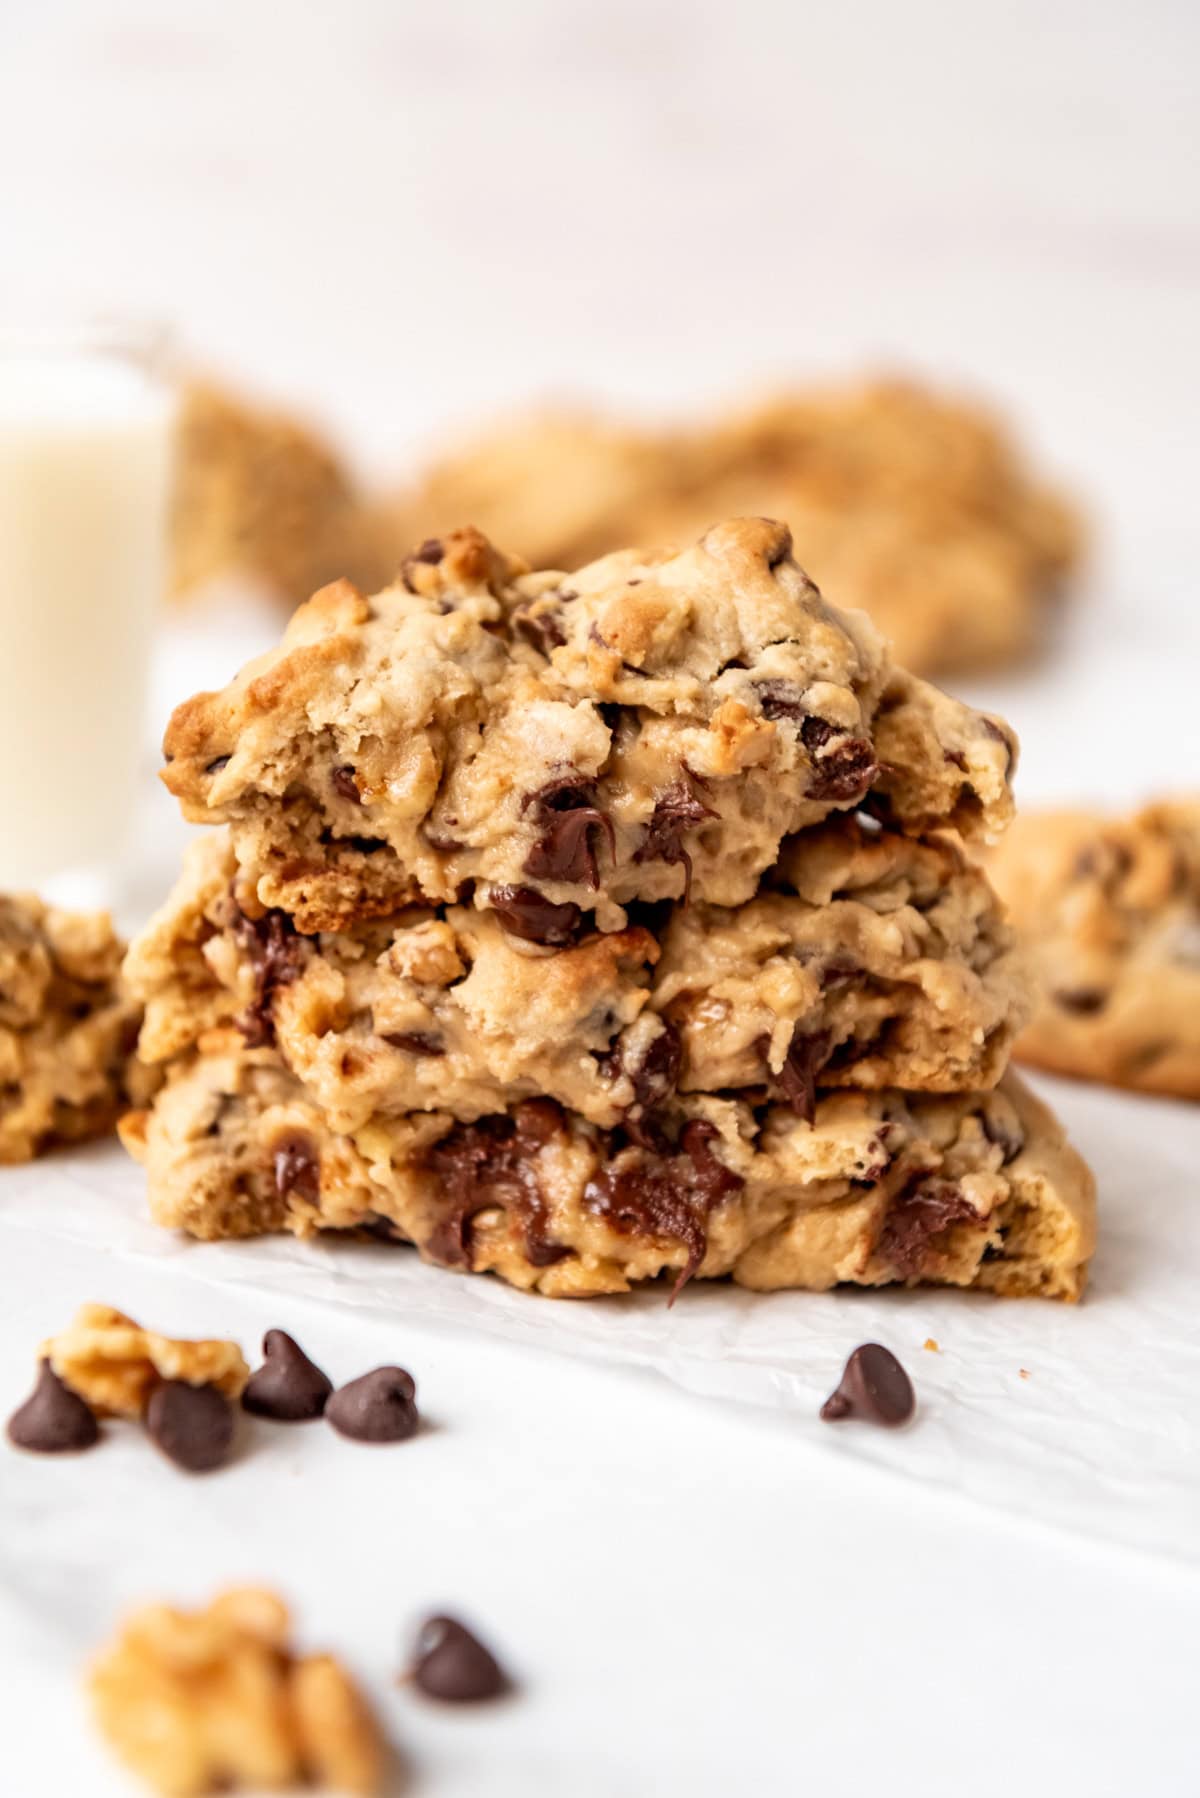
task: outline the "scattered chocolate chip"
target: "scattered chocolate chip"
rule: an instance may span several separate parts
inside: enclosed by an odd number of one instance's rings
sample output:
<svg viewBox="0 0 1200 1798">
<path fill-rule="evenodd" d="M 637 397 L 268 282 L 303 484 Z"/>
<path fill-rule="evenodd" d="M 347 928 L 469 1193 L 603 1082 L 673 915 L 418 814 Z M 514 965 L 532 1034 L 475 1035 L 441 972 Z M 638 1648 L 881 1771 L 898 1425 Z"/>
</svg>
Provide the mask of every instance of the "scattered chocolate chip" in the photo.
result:
<svg viewBox="0 0 1200 1798">
<path fill-rule="evenodd" d="M 333 787 L 339 795 L 357 806 L 362 804 L 362 796 L 358 787 L 354 767 L 347 765 L 334 768 L 331 778 Z"/>
<path fill-rule="evenodd" d="M 456 1126 L 428 1152 L 427 1163 L 440 1184 L 442 1199 L 438 1224 L 425 1246 L 430 1255 L 447 1266 L 471 1266 L 470 1231 L 472 1218 L 480 1211 L 500 1208 L 518 1221 L 526 1257 L 533 1266 L 544 1267 L 563 1259 L 570 1251 L 549 1236 L 547 1210 L 537 1174 L 537 1152 L 564 1128 L 562 1109 L 550 1099 L 532 1099 L 520 1104 L 512 1115 L 495 1116 Z"/>
<path fill-rule="evenodd" d="M 820 1418 L 830 1421 L 853 1417 L 885 1427 L 895 1427 L 908 1421 L 915 1411 L 915 1397 L 909 1376 L 894 1355 L 886 1348 L 876 1343 L 867 1343 L 856 1348 L 847 1361 L 839 1386 L 821 1407 Z"/>
<path fill-rule="evenodd" d="M 319 1417 L 325 1410 L 326 1402 L 333 1390 L 332 1382 L 309 1358 L 289 1334 L 279 1329 L 266 1331 L 263 1341 L 264 1364 L 252 1376 L 242 1394 L 242 1406 L 248 1413 L 277 1421 L 302 1421 Z"/>
<path fill-rule="evenodd" d="M 188 1472 L 201 1472 L 215 1469 L 227 1460 L 233 1445 L 234 1417 L 232 1406 L 218 1388 L 210 1384 L 195 1385 L 179 1380 L 163 1381 L 154 1389 L 146 1407 L 144 1421 L 147 1432 L 168 1458 Z"/>
<path fill-rule="evenodd" d="M 1056 990 L 1053 994 L 1054 1001 L 1063 1009 L 1076 1015 L 1092 1015 L 1100 1011 L 1107 1002 L 1109 994 L 1106 989 L 1094 987 L 1082 987 L 1074 989 Z"/>
<path fill-rule="evenodd" d="M 875 1250 L 903 1278 L 916 1278 L 926 1272 L 932 1254 L 936 1254 L 936 1238 L 956 1222 L 980 1221 L 979 1214 L 954 1182 L 918 1173 L 892 1198 Z"/>
<path fill-rule="evenodd" d="M 503 885 L 491 889 L 489 902 L 504 929 L 518 938 L 550 947 L 564 947 L 576 939 L 582 917 L 580 907 L 573 903 L 555 904 L 535 889 L 519 886 Z"/>
<path fill-rule="evenodd" d="M 684 872 L 684 905 L 689 902 L 692 876 L 692 859 L 681 843 L 684 831 L 719 815 L 701 801 L 694 791 L 692 783 L 697 777 L 686 774 L 657 794 L 653 812 L 644 837 L 633 858 L 637 864 L 658 860 L 670 865 L 682 865 Z"/>
<path fill-rule="evenodd" d="M 986 1103 L 980 1113 L 980 1121 L 987 1140 L 1001 1149 L 1003 1165 L 1008 1165 L 1024 1149 L 1024 1136 L 1019 1125 L 989 1109 Z"/>
<path fill-rule="evenodd" d="M 800 728 L 801 738 L 813 761 L 813 776 L 807 790 L 807 796 L 816 801 L 840 804 L 858 801 L 865 796 L 879 771 L 872 744 L 866 739 L 853 737 L 826 719 L 811 715 L 803 719 Z"/>
<path fill-rule="evenodd" d="M 325 1416 L 340 1434 L 352 1440 L 380 1443 L 404 1440 L 416 1434 L 419 1420 L 415 1397 L 415 1383 L 407 1372 L 396 1366 L 383 1366 L 355 1379 L 332 1394 L 325 1405 Z"/>
<path fill-rule="evenodd" d="M 476 1636 L 457 1620 L 444 1616 L 433 1616 L 422 1624 L 415 1643 L 410 1671 L 411 1680 L 425 1695 L 444 1702 L 457 1703 L 483 1701 L 498 1697 L 509 1689 L 510 1682 L 493 1655 Z"/>
<path fill-rule="evenodd" d="M 33 1392 L 8 1420 L 7 1435 L 13 1446 L 35 1453 L 53 1454 L 80 1451 L 96 1444 L 100 1433 L 96 1418 L 86 1403 L 55 1374 L 48 1359 L 40 1361 Z"/>
<path fill-rule="evenodd" d="M 782 679 L 771 679 L 753 683 L 759 696 L 762 713 L 769 721 L 798 720 L 807 715 L 804 692 L 796 683 Z"/>
<path fill-rule="evenodd" d="M 675 1092 L 682 1058 L 682 1043 L 678 1032 L 672 1024 L 664 1021 L 663 1028 L 651 1042 L 640 1060 L 624 1067 L 633 1085 L 636 1103 L 645 1111 L 653 1111 Z"/>
<path fill-rule="evenodd" d="M 205 773 L 211 775 L 218 773 L 226 767 L 232 758 L 228 753 L 217 757 L 206 764 Z"/>
<path fill-rule="evenodd" d="M 403 559 L 400 570 L 401 578 L 407 590 L 411 593 L 417 592 L 410 577 L 418 564 L 437 565 L 442 560 L 444 553 L 444 545 L 440 539 L 432 538 L 423 542 L 418 548 Z"/>
<path fill-rule="evenodd" d="M 320 1164 L 318 1151 L 312 1139 L 300 1131 L 294 1131 L 276 1139 L 273 1152 L 273 1167 L 276 1190 L 283 1199 L 293 1194 L 315 1205 L 319 1201 L 320 1187 Z"/>
</svg>

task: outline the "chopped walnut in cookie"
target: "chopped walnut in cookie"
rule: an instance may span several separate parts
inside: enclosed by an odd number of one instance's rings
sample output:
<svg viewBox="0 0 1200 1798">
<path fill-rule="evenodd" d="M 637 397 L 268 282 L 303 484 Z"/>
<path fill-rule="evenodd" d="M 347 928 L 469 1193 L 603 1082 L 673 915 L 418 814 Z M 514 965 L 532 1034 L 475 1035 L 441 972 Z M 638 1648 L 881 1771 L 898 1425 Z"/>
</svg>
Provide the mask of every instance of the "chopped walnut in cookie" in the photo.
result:
<svg viewBox="0 0 1200 1798">
<path fill-rule="evenodd" d="M 240 1588 L 222 1593 L 205 1608 L 189 1612 L 161 1604 L 145 1606 L 128 1617 L 111 1645 L 92 1663 L 88 1683 L 98 1727 L 120 1758 L 158 1792 L 176 1798 L 246 1787 L 282 1790 L 315 1784 L 358 1795 L 380 1791 L 388 1759 L 383 1738 L 361 1692 L 340 1664 L 330 1655 L 297 1655 L 290 1644 L 290 1615 L 282 1600 L 266 1589 Z"/>
</svg>

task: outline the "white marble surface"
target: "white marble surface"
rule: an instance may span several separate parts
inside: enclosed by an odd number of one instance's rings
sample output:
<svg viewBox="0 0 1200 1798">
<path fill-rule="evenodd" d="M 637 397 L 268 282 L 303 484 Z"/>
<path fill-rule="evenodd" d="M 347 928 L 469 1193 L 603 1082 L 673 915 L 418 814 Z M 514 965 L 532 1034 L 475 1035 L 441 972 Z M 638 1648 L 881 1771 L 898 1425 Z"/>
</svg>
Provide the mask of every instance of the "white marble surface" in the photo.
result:
<svg viewBox="0 0 1200 1798">
<path fill-rule="evenodd" d="M 1197 472 L 1200 162 L 1194 83 L 1200 16 L 1182 4 L 847 5 L 507 4 L 177 4 L 14 0 L 0 12 L 0 305 L 90 301 L 166 314 L 212 363 L 309 402 L 375 470 L 398 469 L 429 432 L 535 391 L 582 391 L 650 410 L 699 404 L 771 375 L 887 360 L 965 379 L 1003 397 L 1053 467 L 1074 479 L 1100 521 L 1092 572 L 1050 664 L 981 687 L 1022 729 L 1024 797 L 1127 799 L 1200 772 Z M 414 1764 L 410 1790 L 437 1798 L 648 1793 L 1006 1794 L 1191 1797 L 1200 1781 L 1192 1719 L 1200 1593 L 1196 1572 L 953 1501 L 791 1436 L 771 1417 L 685 1396 L 664 1383 L 401 1320 L 347 1319 L 297 1298 L 269 1318 L 251 1287 L 211 1288 L 172 1268 L 120 1262 L 82 1244 L 50 1254 L 37 1231 L 3 1231 L 0 1386 L 15 1399 L 32 1344 L 81 1298 L 100 1295 L 165 1322 L 252 1338 L 267 1322 L 288 1325 L 340 1375 L 391 1355 L 414 1365 L 438 1430 L 394 1455 L 354 1452 L 321 1431 L 268 1436 L 254 1455 L 210 1483 L 174 1477 L 132 1439 L 65 1468 L 0 1457 L 0 1788 L 20 1798 L 126 1793 L 81 1718 L 75 1669 L 120 1605 L 144 1593 L 194 1595 L 231 1576 L 276 1579 L 297 1601 L 307 1638 L 336 1645 L 370 1676 Z M 428 1603 L 460 1605 L 506 1647 L 528 1685 L 525 1697 L 493 1715 L 445 1721 L 386 1688 L 404 1622 Z M 247 639 L 232 629 L 165 645 L 158 700 L 234 660 Z M 146 827 L 164 855 L 177 833 L 164 798 Z M 1131 1141 L 1159 1112 L 1125 1101 Z M 1187 1363 L 1196 1339 L 1150 1345 Z M 1019 1336 L 1021 1306 L 996 1319 Z"/>
</svg>

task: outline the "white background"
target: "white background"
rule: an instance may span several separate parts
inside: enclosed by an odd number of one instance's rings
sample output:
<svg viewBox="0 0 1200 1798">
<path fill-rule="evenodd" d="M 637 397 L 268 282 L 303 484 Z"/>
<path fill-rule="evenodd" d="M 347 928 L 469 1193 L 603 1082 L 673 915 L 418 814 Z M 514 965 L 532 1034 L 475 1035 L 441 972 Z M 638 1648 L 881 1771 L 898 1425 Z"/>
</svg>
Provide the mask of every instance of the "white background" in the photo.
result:
<svg viewBox="0 0 1200 1798">
<path fill-rule="evenodd" d="M 1024 797 L 1131 799 L 1200 770 L 1200 607 L 1196 606 L 1200 273 L 1199 13 L 1180 3 L 707 5 L 478 0 L 473 4 L 73 4 L 8 0 L 0 9 L 0 304 L 13 311 L 94 303 L 169 317 L 198 359 L 305 405 L 380 477 L 401 470 L 429 435 L 534 393 L 581 392 L 650 411 L 697 407 L 769 379 L 887 364 L 947 375 L 1001 398 L 1051 468 L 1071 480 L 1097 517 L 1094 563 L 1050 665 L 980 687 L 1021 729 Z M 956 1504 L 790 1437 L 777 1420 L 687 1398 L 666 1385 L 417 1326 L 341 1318 L 291 1300 L 280 1317 L 244 1287 L 216 1295 L 184 1274 L 129 1266 L 5 1233 L 0 1389 L 15 1402 L 34 1343 L 85 1296 L 121 1302 L 159 1324 L 254 1337 L 283 1322 L 343 1377 L 386 1357 L 412 1365 L 439 1429 L 391 1455 L 340 1449 L 327 1432 L 272 1435 L 219 1479 L 190 1485 L 130 1440 L 69 1467 L 0 1459 L 1 1790 L 21 1798 L 125 1793 L 82 1722 L 74 1669 L 123 1603 L 142 1595 L 198 1596 L 225 1577 L 267 1577 L 295 1596 L 307 1639 L 336 1645 L 369 1676 L 414 1761 L 413 1791 L 433 1794 L 788 1793 L 1193 1795 L 1200 1784 L 1194 1725 L 1200 1586 L 1196 1573 Z M 429 1604 L 454 1604 L 488 1628 L 526 1677 L 526 1696 L 489 1718 L 435 1719 L 385 1687 L 406 1620 Z M 224 674 L 235 645 L 191 624 L 187 676 Z M 1131 1137 L 1151 1114 L 1125 1101 Z"/>
</svg>

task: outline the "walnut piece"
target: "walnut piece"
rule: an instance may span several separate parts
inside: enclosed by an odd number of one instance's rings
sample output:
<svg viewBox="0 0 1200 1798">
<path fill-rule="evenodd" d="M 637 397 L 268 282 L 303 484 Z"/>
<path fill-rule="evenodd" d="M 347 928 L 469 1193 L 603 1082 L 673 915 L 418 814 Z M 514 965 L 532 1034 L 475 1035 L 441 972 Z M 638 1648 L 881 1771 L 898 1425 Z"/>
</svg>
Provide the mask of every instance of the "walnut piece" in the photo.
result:
<svg viewBox="0 0 1200 1798">
<path fill-rule="evenodd" d="M 177 1340 L 143 1329 L 129 1317 L 109 1306 L 93 1303 L 82 1305 L 68 1328 L 40 1345 L 39 1358 L 48 1358 L 55 1374 L 98 1414 L 140 1419 L 153 1387 L 163 1380 L 183 1381 L 193 1385 L 215 1385 L 230 1401 L 238 1399 L 251 1371 L 236 1343 L 224 1340 Z"/>
<path fill-rule="evenodd" d="M 329 1655 L 297 1656 L 289 1648 L 290 1615 L 281 1598 L 266 1589 L 240 1588 L 224 1592 L 203 1609 L 188 1612 L 158 1603 L 134 1612 L 90 1668 L 89 1687 L 99 1728 L 121 1759 L 160 1793 L 177 1798 L 246 1786 L 284 1790 L 312 1784 L 356 1794 L 378 1793 L 388 1757 L 368 1705 L 345 1670 Z"/>
</svg>

